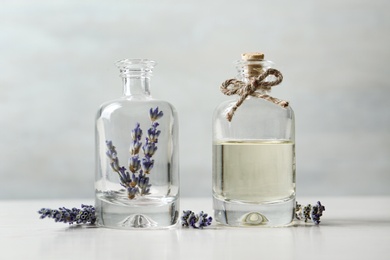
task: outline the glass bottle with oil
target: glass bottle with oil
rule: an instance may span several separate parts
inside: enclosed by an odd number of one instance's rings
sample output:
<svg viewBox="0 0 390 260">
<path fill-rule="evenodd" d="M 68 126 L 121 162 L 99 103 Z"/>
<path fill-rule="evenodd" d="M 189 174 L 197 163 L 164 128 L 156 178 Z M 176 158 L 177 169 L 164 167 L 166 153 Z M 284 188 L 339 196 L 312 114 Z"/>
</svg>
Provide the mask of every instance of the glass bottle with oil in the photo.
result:
<svg viewBox="0 0 390 260">
<path fill-rule="evenodd" d="M 295 141 L 294 112 L 287 102 L 272 98 L 268 95 L 269 89 L 257 89 L 252 95 L 248 95 L 237 108 L 237 99 L 224 102 L 217 107 L 213 116 L 213 203 L 215 219 L 219 223 L 231 226 L 284 226 L 292 223 L 295 203 Z M 237 79 L 243 88 L 248 86 L 271 68 L 273 63 L 264 59 L 264 55 L 260 53 L 245 53 L 236 64 L 239 73 Z M 272 75 L 265 78 L 264 82 L 274 79 Z M 228 115 L 233 109 L 234 115 L 229 119 Z"/>
</svg>

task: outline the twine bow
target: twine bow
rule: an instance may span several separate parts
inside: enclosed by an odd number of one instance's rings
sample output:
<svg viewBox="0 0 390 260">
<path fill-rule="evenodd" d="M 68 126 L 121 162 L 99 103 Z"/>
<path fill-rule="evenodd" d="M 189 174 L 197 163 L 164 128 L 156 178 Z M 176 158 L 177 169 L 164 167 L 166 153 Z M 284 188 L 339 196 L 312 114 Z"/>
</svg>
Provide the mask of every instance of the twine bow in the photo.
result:
<svg viewBox="0 0 390 260">
<path fill-rule="evenodd" d="M 242 81 L 235 79 L 230 79 L 223 82 L 220 88 L 222 93 L 228 96 L 238 94 L 240 98 L 227 114 L 226 117 L 229 122 L 231 122 L 233 116 L 238 107 L 241 105 L 248 96 L 251 96 L 264 99 L 274 103 L 283 107 L 287 107 L 289 104 L 287 101 L 281 100 L 270 96 L 264 93 L 268 91 L 273 87 L 281 83 L 283 79 L 281 72 L 275 69 L 268 69 L 263 73 L 256 77 L 251 78 L 249 83 L 245 83 Z M 271 75 L 275 76 L 275 80 L 271 81 L 265 81 L 266 78 Z"/>
</svg>

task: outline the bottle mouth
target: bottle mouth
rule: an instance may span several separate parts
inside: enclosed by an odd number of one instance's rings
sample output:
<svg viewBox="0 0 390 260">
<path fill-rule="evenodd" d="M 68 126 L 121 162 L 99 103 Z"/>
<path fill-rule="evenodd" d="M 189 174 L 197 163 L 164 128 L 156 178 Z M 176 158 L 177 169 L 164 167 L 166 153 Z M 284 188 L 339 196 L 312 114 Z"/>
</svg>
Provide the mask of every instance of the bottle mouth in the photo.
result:
<svg viewBox="0 0 390 260">
<path fill-rule="evenodd" d="M 151 76 L 151 75 L 153 69 L 157 64 L 155 61 L 147 59 L 125 59 L 115 62 L 115 65 L 119 68 L 121 77 L 138 76 L 142 76 L 146 77 Z"/>
</svg>

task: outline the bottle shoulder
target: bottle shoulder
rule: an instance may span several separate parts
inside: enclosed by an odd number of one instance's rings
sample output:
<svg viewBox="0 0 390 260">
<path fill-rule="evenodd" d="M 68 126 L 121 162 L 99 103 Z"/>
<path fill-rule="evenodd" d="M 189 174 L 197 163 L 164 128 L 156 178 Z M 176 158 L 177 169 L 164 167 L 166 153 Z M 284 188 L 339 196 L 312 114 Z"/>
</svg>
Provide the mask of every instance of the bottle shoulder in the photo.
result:
<svg viewBox="0 0 390 260">
<path fill-rule="evenodd" d="M 105 102 L 100 105 L 100 110 L 110 108 L 111 110 L 114 109 L 119 109 L 125 107 L 149 106 L 162 106 L 168 108 L 175 109 L 173 105 L 170 103 L 166 101 L 152 98 L 144 99 L 131 99 L 124 97 L 123 98 L 119 98 L 111 100 Z"/>
<path fill-rule="evenodd" d="M 254 98 L 252 97 L 247 99 L 237 108 L 235 112 L 234 117 L 246 117 L 250 116 L 254 118 L 268 118 L 273 116 L 280 117 L 294 118 L 294 111 L 290 104 L 286 108 L 261 98 Z M 228 100 L 221 103 L 215 108 L 214 113 L 214 118 L 225 117 L 228 112 L 236 105 L 238 99 L 231 99 L 233 100 Z"/>
<path fill-rule="evenodd" d="M 166 101 L 151 98 L 143 100 L 132 99 L 124 98 L 120 98 L 112 100 L 102 103 L 97 112 L 97 118 L 102 117 L 108 118 L 109 117 L 117 114 L 126 115 L 130 116 L 140 114 L 149 113 L 150 109 L 154 109 L 158 108 L 159 110 L 164 112 L 164 114 L 169 115 L 174 117 L 178 116 L 176 110 L 173 105 Z"/>
</svg>

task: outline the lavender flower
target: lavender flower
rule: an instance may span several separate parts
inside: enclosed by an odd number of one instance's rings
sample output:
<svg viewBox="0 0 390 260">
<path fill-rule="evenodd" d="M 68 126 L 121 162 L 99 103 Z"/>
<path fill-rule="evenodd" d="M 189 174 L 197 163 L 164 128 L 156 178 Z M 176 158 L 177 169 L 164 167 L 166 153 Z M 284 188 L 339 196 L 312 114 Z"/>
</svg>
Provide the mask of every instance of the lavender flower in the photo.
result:
<svg viewBox="0 0 390 260">
<path fill-rule="evenodd" d="M 134 199 L 136 195 L 137 194 L 139 193 L 139 189 L 138 187 L 134 187 L 130 186 L 131 187 L 127 187 L 128 198 L 130 199 Z"/>
<path fill-rule="evenodd" d="M 323 211 L 325 211 L 325 207 L 322 205 L 320 201 L 318 201 L 316 205 L 312 206 L 311 203 L 304 207 L 296 202 L 295 213 L 295 217 L 297 220 L 301 220 L 307 223 L 310 219 L 316 225 L 320 224 L 320 218 L 322 215 Z"/>
<path fill-rule="evenodd" d="M 107 149 L 106 155 L 110 158 L 111 162 L 110 164 L 112 168 L 114 171 L 118 172 L 120 168 L 119 163 L 117 156 L 117 154 L 115 146 L 113 146 L 112 141 L 106 141 Z"/>
<path fill-rule="evenodd" d="M 212 217 L 202 211 L 198 214 L 196 214 L 190 210 L 186 210 L 188 211 L 183 211 L 183 216 L 182 214 L 181 222 L 183 227 L 191 227 L 197 229 L 202 229 L 207 226 L 211 225 L 212 219 Z"/>
<path fill-rule="evenodd" d="M 94 207 L 90 205 L 87 205 L 81 204 L 82 210 L 80 210 L 76 217 L 76 224 L 88 224 L 86 223 L 94 224 L 96 220 L 95 212 L 95 208 Z"/>
<path fill-rule="evenodd" d="M 57 209 L 53 210 L 48 208 L 43 208 L 37 212 L 41 214 L 40 219 L 49 218 L 53 218 L 56 222 L 60 222 L 72 224 L 93 224 L 96 222 L 95 209 L 93 206 L 81 204 L 81 209 L 74 208 L 68 209 L 64 207 L 60 207 L 57 211 Z"/>
<path fill-rule="evenodd" d="M 161 110 L 160 112 L 157 106 L 153 111 L 152 107 L 149 112 L 151 121 L 153 122 L 157 120 L 163 116 L 163 112 Z"/>
<path fill-rule="evenodd" d="M 152 157 L 157 150 L 157 146 L 156 145 L 154 142 L 150 142 L 148 138 L 147 137 L 145 145 L 142 148 L 145 155 L 145 156 Z"/>
<path fill-rule="evenodd" d="M 120 179 L 122 187 L 123 185 L 126 188 L 132 180 L 130 176 L 129 172 L 127 172 L 125 167 L 121 167 L 118 172 Z"/>
<path fill-rule="evenodd" d="M 137 140 L 139 141 L 141 139 L 142 135 L 142 129 L 140 128 L 140 124 L 138 123 L 136 123 L 136 127 L 132 130 L 131 135 L 131 136 L 133 140 Z"/>
<path fill-rule="evenodd" d="M 312 209 L 312 208 L 311 204 L 308 204 L 308 205 L 304 207 L 302 213 L 303 211 L 303 217 L 305 222 L 306 222 L 311 219 L 310 215 L 311 215 L 310 213 Z"/>
<path fill-rule="evenodd" d="M 145 173 L 145 174 L 149 174 L 154 165 L 154 160 L 149 157 L 146 157 L 142 159 L 142 167 Z"/>
<path fill-rule="evenodd" d="M 131 155 L 135 155 L 138 154 L 140 149 L 142 145 L 142 142 L 138 141 L 139 140 L 134 140 L 131 145 L 130 149 L 130 153 Z"/>
<path fill-rule="evenodd" d="M 320 222 L 320 218 L 322 215 L 323 211 L 325 211 L 325 207 L 322 205 L 320 201 L 318 201 L 317 204 L 312 207 L 311 216 L 312 221 L 316 224 L 318 225 Z"/>
<path fill-rule="evenodd" d="M 133 173 L 137 172 L 141 167 L 141 160 L 140 160 L 138 155 L 136 154 L 129 158 L 129 170 Z"/>
<path fill-rule="evenodd" d="M 296 204 L 295 207 L 295 219 L 300 220 L 302 220 L 302 207 L 300 203 L 299 205 L 297 201 L 294 203 Z"/>
<path fill-rule="evenodd" d="M 108 157 L 112 158 L 116 158 L 117 154 L 115 148 L 115 146 L 113 146 L 112 141 L 106 141 L 106 144 L 108 149 L 106 153 Z"/>
<path fill-rule="evenodd" d="M 140 187 L 140 191 L 141 195 L 145 195 L 150 194 L 150 190 L 151 184 L 149 184 L 149 177 L 146 177 L 143 173 L 141 169 L 139 176 L 138 177 L 138 186 Z"/>
<path fill-rule="evenodd" d="M 158 138 L 161 132 L 160 130 L 157 130 L 157 127 L 160 125 L 156 122 L 155 121 L 152 125 L 152 127 L 147 131 L 148 133 L 148 137 L 150 141 L 150 142 L 155 143 L 159 142 L 158 141 Z"/>
</svg>

